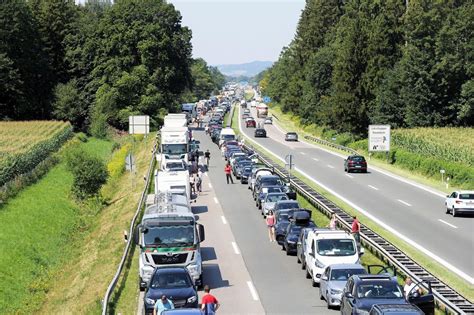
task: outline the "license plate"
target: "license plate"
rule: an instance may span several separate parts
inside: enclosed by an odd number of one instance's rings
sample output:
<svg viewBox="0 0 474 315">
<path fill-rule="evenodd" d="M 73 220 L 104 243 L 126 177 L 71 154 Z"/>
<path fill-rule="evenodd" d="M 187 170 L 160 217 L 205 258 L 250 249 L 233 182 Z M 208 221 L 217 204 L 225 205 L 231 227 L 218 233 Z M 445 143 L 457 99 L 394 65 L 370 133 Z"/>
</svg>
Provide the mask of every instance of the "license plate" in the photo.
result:
<svg viewBox="0 0 474 315">
<path fill-rule="evenodd" d="M 356 165 L 356 168 L 360 168 L 361 166 L 360 165 Z"/>
</svg>

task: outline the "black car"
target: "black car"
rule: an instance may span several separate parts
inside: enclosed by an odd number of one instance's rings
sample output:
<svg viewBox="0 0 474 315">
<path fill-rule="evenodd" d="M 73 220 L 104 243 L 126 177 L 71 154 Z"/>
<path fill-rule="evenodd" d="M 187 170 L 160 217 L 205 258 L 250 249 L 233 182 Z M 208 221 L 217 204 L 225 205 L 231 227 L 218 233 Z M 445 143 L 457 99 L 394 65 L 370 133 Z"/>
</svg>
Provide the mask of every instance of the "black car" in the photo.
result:
<svg viewBox="0 0 474 315">
<path fill-rule="evenodd" d="M 242 184 L 248 183 L 249 177 L 251 176 L 252 170 L 252 166 L 250 165 L 243 167 L 240 174 L 240 180 Z"/>
<path fill-rule="evenodd" d="M 184 267 L 167 267 L 163 268 L 156 268 L 147 287 L 144 297 L 145 314 L 152 314 L 155 303 L 162 295 L 166 295 L 171 300 L 176 308 L 181 308 L 185 307 L 190 308 L 198 308 L 198 297 L 196 288 L 186 268 Z"/>
<path fill-rule="evenodd" d="M 257 128 L 254 133 L 254 137 L 264 137 L 265 139 L 266 135 L 266 130 L 262 128 Z"/>
<path fill-rule="evenodd" d="M 374 305 L 373 305 L 369 313 L 369 315 L 381 315 L 385 314 L 396 315 L 421 315 L 425 314 L 421 311 L 421 309 L 414 305 L 410 304 L 376 304 Z"/>
<path fill-rule="evenodd" d="M 352 155 L 347 157 L 348 158 L 344 160 L 344 170 L 349 173 L 353 171 L 358 171 L 362 172 L 367 173 L 367 163 L 364 157 L 362 156 L 356 155 Z"/>
<path fill-rule="evenodd" d="M 298 141 L 298 136 L 296 132 L 289 132 L 287 133 L 286 133 L 285 137 L 285 141 Z"/>
<path fill-rule="evenodd" d="M 290 223 L 287 227 L 286 233 L 283 242 L 282 249 L 285 250 L 287 255 L 295 254 L 297 249 L 297 244 L 300 233 L 303 228 L 317 228 L 316 224 L 310 219 L 311 215 L 309 209 L 308 211 L 295 211 L 290 219 Z"/>
<path fill-rule="evenodd" d="M 288 209 L 284 210 L 275 210 L 275 227 L 274 225 L 275 232 L 275 236 L 276 240 L 279 245 L 283 245 L 284 238 L 286 233 L 287 226 L 288 226 L 290 222 L 289 219 L 294 211 L 298 210 L 296 209 Z"/>
<path fill-rule="evenodd" d="M 425 314 L 430 315 L 434 314 L 434 298 L 430 284 L 428 291 L 421 295 L 410 295 L 405 299 L 403 292 L 397 281 L 397 278 L 390 275 L 378 275 L 368 274 L 366 275 L 354 275 L 349 278 L 342 293 L 341 308 L 341 315 L 363 314 L 367 314 L 375 304 L 396 304 L 403 305 L 412 304 L 418 306 Z"/>
</svg>

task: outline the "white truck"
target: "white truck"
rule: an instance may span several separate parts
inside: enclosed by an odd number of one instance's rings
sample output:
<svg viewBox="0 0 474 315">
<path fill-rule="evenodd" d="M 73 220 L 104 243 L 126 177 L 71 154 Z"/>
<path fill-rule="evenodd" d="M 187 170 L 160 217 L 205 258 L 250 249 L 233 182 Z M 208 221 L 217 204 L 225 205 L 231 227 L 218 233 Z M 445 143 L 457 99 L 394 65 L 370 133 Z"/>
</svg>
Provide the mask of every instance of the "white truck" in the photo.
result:
<svg viewBox="0 0 474 315">
<path fill-rule="evenodd" d="M 188 113 L 189 116 L 188 117 L 190 118 L 191 122 L 197 117 L 197 104 L 195 103 L 183 103 L 181 107 L 182 112 L 187 113 Z"/>
<path fill-rule="evenodd" d="M 164 118 L 164 127 L 187 127 L 188 123 L 187 119 L 186 114 L 167 114 Z"/>
<path fill-rule="evenodd" d="M 268 114 L 268 107 L 267 105 L 263 103 L 259 103 L 256 107 L 257 113 L 257 118 L 266 118 Z"/>
<path fill-rule="evenodd" d="M 313 286 L 317 286 L 326 267 L 333 264 L 354 264 L 359 263 L 359 259 L 363 252 L 363 248 L 360 253 L 358 251 L 356 242 L 353 236 L 344 230 L 333 230 L 317 228 L 308 232 L 304 257 L 305 259 L 304 264 L 306 267 L 306 276 L 308 279 L 312 279 Z"/>
<path fill-rule="evenodd" d="M 189 144 L 189 137 L 190 139 L 189 131 L 187 127 L 169 127 L 163 126 L 160 131 L 161 141 L 159 153 L 157 155 L 157 160 L 162 163 L 166 163 L 166 160 L 183 160 L 187 163 L 188 162 Z"/>
<path fill-rule="evenodd" d="M 139 281 L 140 289 L 144 290 L 150 280 L 155 268 L 159 267 L 176 266 L 182 266 L 187 268 L 194 282 L 198 286 L 202 286 L 202 261 L 200 247 L 200 243 L 204 241 L 205 237 L 204 229 L 203 225 L 199 224 L 196 217 L 188 206 L 176 196 L 168 192 L 164 192 L 156 195 L 156 203 L 146 208 L 141 222 L 137 228 L 134 237 L 136 244 L 140 247 L 139 266 Z"/>
<path fill-rule="evenodd" d="M 176 171 L 161 172 L 155 171 L 155 195 L 157 195 L 161 192 L 169 192 L 173 194 L 185 196 L 189 201 L 191 200 L 190 181 L 188 172 Z"/>
</svg>

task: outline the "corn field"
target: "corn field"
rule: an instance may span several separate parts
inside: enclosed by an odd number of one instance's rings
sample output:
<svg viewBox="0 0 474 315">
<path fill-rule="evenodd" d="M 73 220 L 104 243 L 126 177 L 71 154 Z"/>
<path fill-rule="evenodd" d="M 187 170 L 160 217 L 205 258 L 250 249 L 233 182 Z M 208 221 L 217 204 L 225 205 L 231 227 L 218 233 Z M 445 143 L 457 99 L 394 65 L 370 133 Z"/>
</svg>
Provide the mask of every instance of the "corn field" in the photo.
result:
<svg viewBox="0 0 474 315">
<path fill-rule="evenodd" d="M 413 129 L 401 129 L 393 130 L 392 135 L 392 144 L 413 153 L 429 157 L 437 158 L 443 160 L 462 164 L 470 166 L 474 166 L 474 128 L 415 128 Z"/>
</svg>

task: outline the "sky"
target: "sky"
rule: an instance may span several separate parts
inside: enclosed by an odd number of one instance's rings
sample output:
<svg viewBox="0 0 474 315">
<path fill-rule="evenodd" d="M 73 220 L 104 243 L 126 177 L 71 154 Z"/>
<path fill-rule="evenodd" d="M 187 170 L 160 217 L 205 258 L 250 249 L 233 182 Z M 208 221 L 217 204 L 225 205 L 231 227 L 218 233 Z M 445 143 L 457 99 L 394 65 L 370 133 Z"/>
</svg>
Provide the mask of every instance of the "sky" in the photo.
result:
<svg viewBox="0 0 474 315">
<path fill-rule="evenodd" d="M 193 58 L 202 57 L 209 65 L 230 64 L 237 64 L 255 61 L 276 61 L 283 47 L 288 45 L 294 37 L 298 21 L 305 4 L 305 0 L 167 0 L 180 11 L 183 18 L 182 24 L 192 29 Z"/>
</svg>

